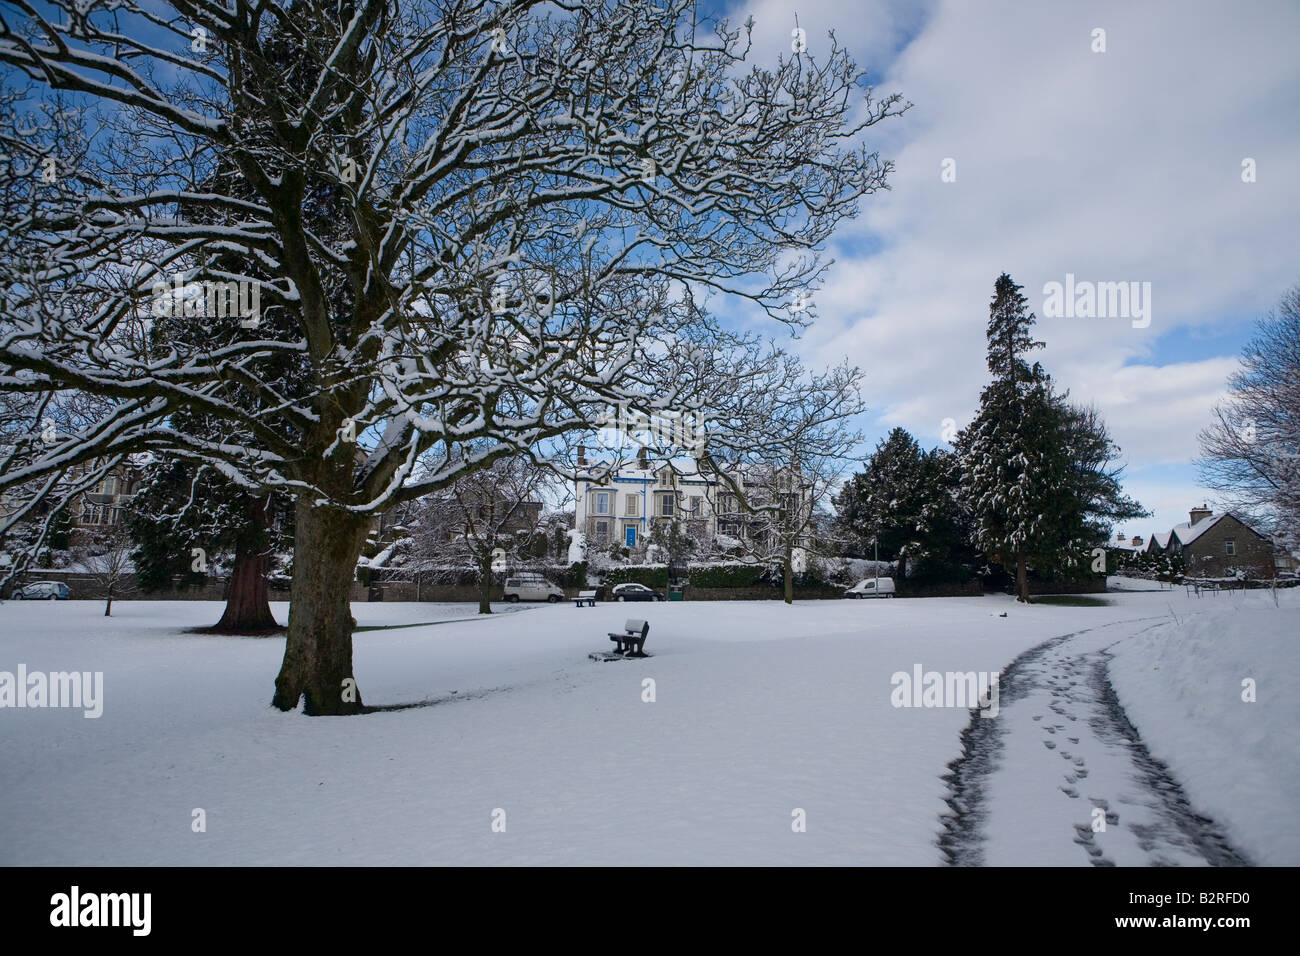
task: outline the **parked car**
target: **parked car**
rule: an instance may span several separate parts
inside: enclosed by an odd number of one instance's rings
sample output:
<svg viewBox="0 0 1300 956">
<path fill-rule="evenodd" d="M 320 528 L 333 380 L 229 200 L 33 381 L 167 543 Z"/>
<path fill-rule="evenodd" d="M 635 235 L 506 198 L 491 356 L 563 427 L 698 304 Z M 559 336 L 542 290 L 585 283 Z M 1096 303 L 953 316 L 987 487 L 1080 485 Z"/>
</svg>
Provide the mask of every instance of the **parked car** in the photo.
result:
<svg viewBox="0 0 1300 956">
<path fill-rule="evenodd" d="M 544 578 L 519 575 L 506 580 L 504 588 L 504 598 L 507 602 L 528 601 L 544 601 L 555 603 L 564 599 L 565 595 L 562 589 Z"/>
<path fill-rule="evenodd" d="M 65 600 L 70 598 L 70 589 L 65 583 L 53 581 L 39 581 L 30 583 L 13 591 L 11 598 L 15 600 Z"/>
<path fill-rule="evenodd" d="M 621 602 L 628 601 L 666 601 L 666 596 L 643 585 L 635 583 L 625 583 L 617 585 L 612 589 L 611 596 L 612 600 Z"/>
<path fill-rule="evenodd" d="M 889 577 L 876 578 L 865 578 L 844 592 L 844 597 L 852 599 L 873 598 L 893 598 L 895 593 L 895 584 L 893 579 Z"/>
</svg>

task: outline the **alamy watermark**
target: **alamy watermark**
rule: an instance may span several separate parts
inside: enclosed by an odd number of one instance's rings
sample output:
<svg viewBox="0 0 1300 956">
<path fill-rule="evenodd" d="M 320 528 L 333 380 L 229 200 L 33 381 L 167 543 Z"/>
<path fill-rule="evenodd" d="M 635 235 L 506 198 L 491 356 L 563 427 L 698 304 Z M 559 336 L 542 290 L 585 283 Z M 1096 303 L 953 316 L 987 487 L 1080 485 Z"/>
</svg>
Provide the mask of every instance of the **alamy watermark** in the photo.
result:
<svg viewBox="0 0 1300 956">
<path fill-rule="evenodd" d="M 999 712 L 999 672 L 952 672 L 924 671 L 921 663 L 915 663 L 911 672 L 897 671 L 891 677 L 891 703 L 895 708 L 908 707 L 979 709 L 981 717 L 995 718 Z"/>
<path fill-rule="evenodd" d="M 151 893 L 82 893 L 78 885 L 72 885 L 69 893 L 56 893 L 51 898 L 50 925 L 56 927 L 130 927 L 134 936 L 148 936 L 151 931 Z"/>
<path fill-rule="evenodd" d="M 99 718 L 103 711 L 103 672 L 29 672 L 25 664 L 19 663 L 16 673 L 0 670 L 0 708 L 68 708 L 83 709 L 85 718 Z"/>
<path fill-rule="evenodd" d="M 1064 283 L 1053 281 L 1046 283 L 1043 288 L 1044 303 L 1043 312 L 1047 318 L 1129 318 L 1133 328 L 1147 328 L 1151 322 L 1152 283 L 1133 281 L 1106 282 L 1076 281 L 1074 273 L 1067 273 Z"/>
<path fill-rule="evenodd" d="M 151 290 L 151 315 L 158 317 L 179 317 L 238 318 L 242 327 L 253 328 L 260 324 L 260 284 L 251 280 L 237 280 L 221 281 L 209 280 L 186 282 L 182 273 L 175 273 L 170 284 L 163 279 L 155 280 Z"/>
<path fill-rule="evenodd" d="M 706 442 L 706 430 L 702 416 L 698 412 L 666 410 L 658 411 L 651 414 L 621 404 L 608 411 L 597 423 L 601 442 L 610 447 L 620 447 L 628 442 L 638 442 L 644 445 L 668 446 L 697 454 L 704 449 Z"/>
</svg>

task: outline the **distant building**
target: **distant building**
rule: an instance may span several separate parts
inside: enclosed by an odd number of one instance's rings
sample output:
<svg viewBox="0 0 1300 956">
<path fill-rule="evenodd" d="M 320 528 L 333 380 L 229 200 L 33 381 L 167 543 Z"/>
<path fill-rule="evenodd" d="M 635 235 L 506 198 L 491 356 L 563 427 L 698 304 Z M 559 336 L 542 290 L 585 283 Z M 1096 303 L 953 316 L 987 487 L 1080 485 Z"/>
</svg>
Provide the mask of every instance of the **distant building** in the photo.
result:
<svg viewBox="0 0 1300 956">
<path fill-rule="evenodd" d="M 1274 546 L 1270 539 L 1256 531 L 1230 512 L 1215 515 L 1205 504 L 1189 511 L 1189 522 L 1176 526 L 1168 532 L 1152 534 L 1145 551 L 1152 554 L 1167 553 L 1181 555 L 1188 575 L 1195 577 L 1228 577 L 1242 570 L 1256 577 L 1268 578 L 1273 576 L 1275 565 Z"/>
<path fill-rule="evenodd" d="M 1108 543 L 1108 547 L 1113 549 L 1129 551 L 1135 553 L 1139 553 L 1145 551 L 1145 544 L 1144 539 L 1140 536 L 1134 536 L 1130 539 L 1126 537 L 1123 533 L 1119 533 Z"/>
<path fill-rule="evenodd" d="M 645 543 L 656 524 L 683 520 L 697 540 L 763 545 L 772 519 L 745 511 L 735 490 L 715 473 L 701 471 L 696 460 L 651 459 L 643 448 L 634 461 L 615 465 L 603 462 L 589 462 L 580 454 L 576 485 L 575 524 L 590 547 L 601 547 L 616 542 L 631 549 Z M 753 507 L 811 508 L 809 484 L 786 468 L 758 468 L 751 466 L 726 473 Z"/>
<path fill-rule="evenodd" d="M 92 487 L 75 498 L 69 511 L 74 531 L 91 532 L 118 526 L 123 522 L 127 505 L 143 484 L 143 471 L 135 465 L 124 463 L 117 466 Z"/>
<path fill-rule="evenodd" d="M 604 462 L 588 463 L 583 455 L 577 462 L 580 470 L 576 484 L 575 525 L 590 547 L 604 547 L 616 541 L 630 549 L 646 542 L 654 522 L 678 520 L 701 523 L 701 529 L 710 539 L 718 532 L 711 502 L 716 478 L 703 476 L 694 462 L 651 461 L 643 450 L 634 461 L 615 468 Z"/>
</svg>

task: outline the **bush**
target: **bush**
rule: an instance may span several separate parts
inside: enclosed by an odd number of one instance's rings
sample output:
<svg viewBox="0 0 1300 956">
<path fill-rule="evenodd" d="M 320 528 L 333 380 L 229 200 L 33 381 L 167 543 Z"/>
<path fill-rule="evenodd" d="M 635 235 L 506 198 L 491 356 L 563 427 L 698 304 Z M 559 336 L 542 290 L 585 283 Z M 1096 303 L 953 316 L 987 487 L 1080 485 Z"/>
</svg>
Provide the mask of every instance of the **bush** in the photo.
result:
<svg viewBox="0 0 1300 956">
<path fill-rule="evenodd" d="M 581 590 L 586 587 L 588 566 L 587 562 L 583 561 L 574 563 L 566 568 L 553 566 L 546 569 L 546 576 L 562 588 Z"/>
<path fill-rule="evenodd" d="M 739 588 L 759 586 L 767 582 L 765 576 L 766 566 L 753 564 L 726 564 L 720 565 L 693 566 L 688 569 L 689 586 L 712 589 L 717 588 Z"/>
<path fill-rule="evenodd" d="M 662 589 L 667 587 L 669 571 L 667 565 L 624 565 L 611 568 L 605 572 L 604 581 L 605 585 L 611 587 L 615 585 L 626 583 L 637 583 L 653 589 Z"/>
</svg>

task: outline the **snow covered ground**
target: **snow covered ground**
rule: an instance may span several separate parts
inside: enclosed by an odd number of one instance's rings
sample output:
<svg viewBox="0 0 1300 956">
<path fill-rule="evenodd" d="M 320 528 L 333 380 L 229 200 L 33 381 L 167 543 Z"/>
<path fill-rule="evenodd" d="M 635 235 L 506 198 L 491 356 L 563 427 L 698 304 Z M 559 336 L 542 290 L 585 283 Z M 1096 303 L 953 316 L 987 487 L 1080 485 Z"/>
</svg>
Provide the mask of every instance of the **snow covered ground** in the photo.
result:
<svg viewBox="0 0 1300 956">
<path fill-rule="evenodd" d="M 1212 608 L 1210 601 L 1167 591 L 1110 595 L 1108 607 L 1019 606 L 1003 597 L 853 602 L 694 602 L 645 605 L 519 606 L 516 613 L 477 617 L 474 605 L 355 604 L 359 625 L 425 625 L 359 632 L 355 639 L 356 677 L 368 705 L 418 705 L 339 720 L 280 714 L 268 706 L 284 640 L 185 634 L 219 617 L 219 605 L 194 602 L 118 602 L 107 620 L 98 601 L 0 604 L 0 671 L 103 671 L 103 716 L 87 720 L 78 709 L 0 709 L 0 864 L 939 864 L 949 762 L 961 756 L 967 707 L 894 707 L 895 672 L 996 671 L 1047 639 L 1103 626 L 1122 670 L 1127 640 L 1139 665 L 1170 652 L 1158 629 L 1130 637 L 1175 612 L 1186 624 Z M 1133 707 L 1133 720 L 1192 793 L 1217 800 L 1213 779 L 1236 766 L 1238 730 L 1226 727 L 1196 755 L 1180 751 L 1181 715 L 1202 706 L 1206 679 L 1195 682 L 1188 676 L 1158 681 L 1160 697 L 1146 694 L 1140 665 L 1121 674 L 1122 696 L 1146 699 L 1156 716 Z M 1265 833 L 1295 829 L 1295 711 L 1262 703 L 1295 655 L 1279 638 L 1247 661 L 1265 675 L 1254 728 L 1260 747 L 1242 756 L 1288 763 L 1276 790 L 1256 789 Z M 628 616 L 649 619 L 648 659 L 598 663 L 587 659 Z M 1028 837 L 1012 828 L 997 856 L 1032 860 Z M 1294 844 L 1260 860 L 1300 863 Z M 191 831 L 196 807 L 206 814 L 206 833 Z M 1197 652 L 1209 667 L 1226 664 L 1210 649 Z M 1212 764 L 1206 785 L 1195 783 L 1196 767 Z M 806 832 L 793 832 L 796 809 L 806 816 Z M 654 680 L 654 702 L 644 701 L 646 678 Z M 1300 606 L 1290 601 L 1284 613 L 1295 623 Z"/>
<path fill-rule="evenodd" d="M 1169 620 L 1114 647 L 1109 676 L 1129 716 L 1154 756 L 1169 766 L 1196 808 L 1225 822 L 1227 833 L 1254 862 L 1272 865 L 1300 864 L 1300 678 L 1300 588 L 1280 592 L 1277 608 L 1269 591 L 1236 592 L 1190 602 L 1199 614 L 1178 613 L 1181 625 Z M 1246 680 L 1254 683 L 1254 701 L 1246 701 Z"/>
</svg>

